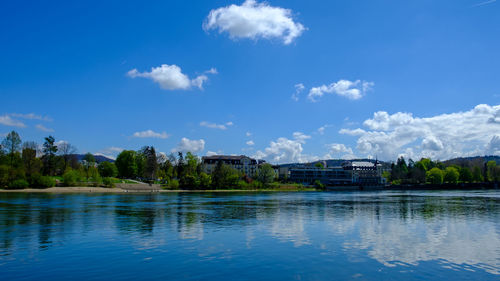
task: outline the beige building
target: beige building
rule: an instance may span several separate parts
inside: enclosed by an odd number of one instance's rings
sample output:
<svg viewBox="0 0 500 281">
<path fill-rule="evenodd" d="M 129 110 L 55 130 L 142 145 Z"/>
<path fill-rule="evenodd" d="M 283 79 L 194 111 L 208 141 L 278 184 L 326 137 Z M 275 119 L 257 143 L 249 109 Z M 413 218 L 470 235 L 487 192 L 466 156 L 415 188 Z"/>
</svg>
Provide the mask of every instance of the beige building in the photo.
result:
<svg viewBox="0 0 500 281">
<path fill-rule="evenodd" d="M 258 163 L 255 159 L 242 155 L 238 156 L 218 155 L 214 155 L 212 156 L 206 156 L 202 157 L 203 169 L 204 173 L 210 174 L 213 172 L 219 161 L 221 161 L 225 164 L 253 178 L 256 174 L 258 169 Z"/>
</svg>

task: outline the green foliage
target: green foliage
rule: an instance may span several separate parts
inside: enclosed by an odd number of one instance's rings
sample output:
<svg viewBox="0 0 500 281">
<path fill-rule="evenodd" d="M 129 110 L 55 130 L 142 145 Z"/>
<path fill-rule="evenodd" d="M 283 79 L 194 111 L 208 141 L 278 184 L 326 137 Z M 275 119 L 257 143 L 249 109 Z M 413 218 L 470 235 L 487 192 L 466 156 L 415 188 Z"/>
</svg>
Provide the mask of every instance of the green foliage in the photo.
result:
<svg viewBox="0 0 500 281">
<path fill-rule="evenodd" d="M 459 171 L 460 174 L 459 179 L 462 182 L 472 182 L 473 178 L 473 177 L 472 173 L 468 167 L 461 167 Z"/>
<path fill-rule="evenodd" d="M 155 180 L 157 178 L 157 174 L 158 166 L 157 157 L 155 149 L 153 146 L 146 146 L 141 149 L 140 153 L 141 157 L 141 163 L 142 171 L 141 175 L 146 178 L 151 180 Z"/>
<path fill-rule="evenodd" d="M 13 164 L 13 160 L 12 158 L 14 154 L 20 150 L 21 146 L 21 139 L 17 132 L 13 131 L 11 131 L 4 139 L 2 142 L 2 146 L 6 148 L 7 150 L 8 155 L 12 156 L 11 157 L 10 165 L 12 166 Z"/>
<path fill-rule="evenodd" d="M 444 175 L 442 170 L 436 167 L 428 171 L 426 176 L 428 181 L 433 184 L 442 184 L 443 182 Z"/>
<path fill-rule="evenodd" d="M 389 171 L 385 171 L 382 173 L 382 177 L 386 179 L 387 182 L 390 182 L 391 178 L 391 173 Z"/>
<path fill-rule="evenodd" d="M 36 188 L 48 188 L 53 187 L 56 185 L 56 181 L 54 178 L 47 176 L 43 176 L 39 174 L 34 174 L 33 176 L 32 174 L 31 181 L 32 179 L 30 186 Z"/>
<path fill-rule="evenodd" d="M 483 182 L 484 180 L 481 170 L 481 168 L 477 166 L 476 165 L 473 169 L 472 176 L 472 180 L 475 182 Z"/>
<path fill-rule="evenodd" d="M 448 183 L 457 183 L 460 175 L 459 172 L 456 167 L 450 167 L 447 167 L 444 172 L 444 181 Z"/>
<path fill-rule="evenodd" d="M 6 165 L 0 165 L 0 188 L 3 188 L 7 186 L 9 182 L 9 167 Z"/>
<path fill-rule="evenodd" d="M 178 189 L 179 187 L 179 181 L 175 179 L 171 179 L 169 183 L 168 182 L 168 186 L 172 189 Z"/>
<path fill-rule="evenodd" d="M 217 189 L 220 188 L 229 188 L 237 186 L 240 178 L 239 172 L 231 167 L 225 164 L 221 161 L 219 161 L 216 166 L 212 174 L 212 186 Z"/>
<path fill-rule="evenodd" d="M 404 179 L 407 177 L 408 171 L 408 167 L 404 158 L 403 157 L 399 157 L 401 158 L 398 158 L 397 163 L 392 165 L 391 168 L 392 168 L 391 173 L 391 179 L 394 180 L 400 179 Z"/>
<path fill-rule="evenodd" d="M 199 184 L 200 188 L 207 189 L 211 186 L 212 182 L 211 175 L 205 174 L 207 173 L 201 172 L 199 178 Z"/>
<path fill-rule="evenodd" d="M 137 169 L 138 171 L 136 160 L 136 152 L 131 150 L 123 150 L 118 156 L 115 162 L 115 164 L 118 170 L 118 176 L 122 178 L 135 178 L 137 175 Z"/>
<path fill-rule="evenodd" d="M 491 160 L 486 163 L 486 174 L 487 180 L 491 182 L 495 181 L 497 177 L 496 172 L 496 162 L 492 160 Z"/>
<path fill-rule="evenodd" d="M 63 184 L 66 186 L 75 186 L 79 180 L 79 175 L 78 171 L 70 169 L 68 169 L 63 175 Z"/>
<path fill-rule="evenodd" d="M 264 164 L 260 166 L 258 171 L 257 178 L 264 186 L 266 186 L 273 182 L 273 181 L 275 177 L 275 172 L 271 165 L 269 164 Z"/>
<path fill-rule="evenodd" d="M 314 187 L 320 189 L 325 189 L 325 185 L 319 180 L 315 180 L 314 183 Z"/>
<path fill-rule="evenodd" d="M 115 164 L 110 162 L 104 161 L 105 162 L 101 162 L 98 166 L 98 171 L 101 176 L 106 177 L 116 177 L 118 174 L 118 170 Z"/>
<path fill-rule="evenodd" d="M 30 185 L 29 184 L 26 180 L 22 179 L 17 179 L 8 184 L 9 189 L 21 189 L 26 188 Z"/>
<path fill-rule="evenodd" d="M 44 170 L 45 174 L 52 175 L 56 174 L 55 173 L 56 159 L 55 155 L 58 150 L 57 146 L 55 144 L 55 139 L 53 136 L 45 137 L 45 141 L 43 145 L 43 151 L 44 155 L 42 158 Z"/>
<path fill-rule="evenodd" d="M 319 162 L 317 162 L 317 164 L 316 162 L 314 166 L 317 168 L 319 168 L 323 169 L 324 167 L 323 163 Z"/>
<path fill-rule="evenodd" d="M 113 178 L 109 177 L 104 177 L 102 181 L 105 187 L 111 188 L 115 187 L 115 184 Z"/>
<path fill-rule="evenodd" d="M 42 166 L 42 164 L 41 160 L 36 157 L 37 149 L 37 144 L 33 142 L 27 142 L 23 144 L 22 155 L 22 160 L 26 176 L 30 182 L 31 177 L 36 174 L 39 174 L 41 170 Z"/>
</svg>

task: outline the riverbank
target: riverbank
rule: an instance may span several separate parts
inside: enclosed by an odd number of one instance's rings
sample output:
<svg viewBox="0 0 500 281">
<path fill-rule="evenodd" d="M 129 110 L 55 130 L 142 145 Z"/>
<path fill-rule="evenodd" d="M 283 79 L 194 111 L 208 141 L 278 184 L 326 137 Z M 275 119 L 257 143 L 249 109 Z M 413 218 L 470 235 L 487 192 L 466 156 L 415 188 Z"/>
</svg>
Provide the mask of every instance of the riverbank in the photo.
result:
<svg viewBox="0 0 500 281">
<path fill-rule="evenodd" d="M 170 193 L 189 192 L 193 193 L 206 192 L 287 192 L 310 191 L 317 191 L 316 189 L 312 188 L 292 189 L 288 188 L 278 189 L 228 189 L 206 190 L 170 190 L 166 189 L 152 190 L 129 190 L 118 188 L 89 187 L 50 187 L 52 188 L 38 189 L 34 189 L 30 188 L 26 189 L 0 189 L 0 193 Z"/>
</svg>

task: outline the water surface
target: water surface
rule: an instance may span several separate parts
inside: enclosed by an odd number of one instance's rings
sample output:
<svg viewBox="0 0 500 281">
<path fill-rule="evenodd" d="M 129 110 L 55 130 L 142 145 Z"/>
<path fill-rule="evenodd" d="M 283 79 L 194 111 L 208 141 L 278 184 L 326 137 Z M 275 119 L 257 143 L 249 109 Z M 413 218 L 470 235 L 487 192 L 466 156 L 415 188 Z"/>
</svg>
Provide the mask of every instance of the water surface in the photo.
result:
<svg viewBox="0 0 500 281">
<path fill-rule="evenodd" d="M 384 280 L 443 280 L 500 280 L 500 191 L 437 192 L 361 192 L 339 193 L 317 192 L 291 193 L 198 193 L 144 194 L 38 194 L 6 193 L 0 194 L 0 280 L 285 280 L 331 280 L 335 279 Z"/>
</svg>

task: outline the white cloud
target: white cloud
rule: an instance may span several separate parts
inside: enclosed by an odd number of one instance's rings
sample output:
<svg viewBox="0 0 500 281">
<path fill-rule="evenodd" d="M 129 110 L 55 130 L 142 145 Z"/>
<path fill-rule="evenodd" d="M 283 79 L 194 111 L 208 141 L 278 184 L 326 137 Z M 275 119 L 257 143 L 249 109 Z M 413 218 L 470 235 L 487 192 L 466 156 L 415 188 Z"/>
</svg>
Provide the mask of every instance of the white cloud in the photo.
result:
<svg viewBox="0 0 500 281">
<path fill-rule="evenodd" d="M 49 121 L 53 121 L 51 117 L 38 115 L 34 113 L 22 114 L 16 113 L 12 113 L 11 116 L 24 119 L 34 120 Z"/>
<path fill-rule="evenodd" d="M 372 118 L 367 120 L 362 124 L 369 129 L 365 130 L 359 128 L 354 130 L 342 129 L 338 133 L 351 135 L 357 137 L 357 148 L 359 152 L 368 155 L 377 156 L 381 159 L 388 160 L 393 160 L 401 155 L 415 159 L 426 157 L 443 160 L 455 157 L 491 154 L 498 154 L 500 149 L 498 149 L 500 142 L 498 134 L 500 130 L 500 124 L 494 121 L 496 117 L 500 115 L 500 105 L 493 106 L 482 104 L 468 111 L 445 114 L 429 117 L 415 117 L 410 113 L 401 113 L 389 114 L 383 111 L 375 112 Z"/>
<path fill-rule="evenodd" d="M 251 146 L 255 145 L 254 141 L 250 140 L 245 143 L 249 146 Z"/>
<path fill-rule="evenodd" d="M 253 134 L 250 132 L 246 132 L 246 136 L 249 137 Z"/>
<path fill-rule="evenodd" d="M 217 152 L 211 151 L 207 151 L 206 156 L 211 156 L 218 155 Z"/>
<path fill-rule="evenodd" d="M 204 74 L 200 75 L 195 78 L 191 80 L 187 75 L 182 72 L 180 67 L 176 65 L 171 65 L 163 64 L 158 67 L 152 67 L 150 72 L 140 72 L 136 69 L 133 69 L 128 72 L 127 75 L 132 78 L 141 77 L 150 79 L 159 84 L 162 89 L 169 90 L 185 90 L 189 89 L 193 86 L 203 90 L 203 83 L 207 81 L 208 77 Z M 216 68 L 212 68 L 204 73 L 216 74 L 217 72 Z"/>
<path fill-rule="evenodd" d="M 500 135 L 497 135 L 493 136 L 487 146 L 486 150 L 486 154 L 493 155 L 500 155 Z"/>
<path fill-rule="evenodd" d="M 271 6 L 266 3 L 259 3 L 253 0 L 247 0 L 240 6 L 234 4 L 216 9 L 211 10 L 203 25 L 203 29 L 207 31 L 213 29 L 218 30 L 219 33 L 228 32 L 231 39 L 244 38 L 256 39 L 263 38 L 268 39 L 277 38 L 283 40 L 284 44 L 290 44 L 296 38 L 301 35 L 306 28 L 301 24 L 294 21 L 292 17 L 292 10 Z"/>
<path fill-rule="evenodd" d="M 317 129 L 317 131 L 320 135 L 324 135 L 326 128 L 331 127 L 333 126 L 331 125 L 326 124 Z"/>
<path fill-rule="evenodd" d="M 160 132 L 162 133 L 156 132 L 155 132 L 152 130 L 145 130 L 147 131 L 136 132 L 132 135 L 133 137 L 140 138 L 156 138 L 165 139 L 169 137 L 169 135 L 165 132 Z"/>
<path fill-rule="evenodd" d="M 175 152 L 190 152 L 195 153 L 203 151 L 205 146 L 205 142 L 203 139 L 195 140 L 191 140 L 187 138 L 182 138 L 180 143 L 177 145 L 178 146 L 170 151 Z"/>
<path fill-rule="evenodd" d="M 8 115 L 3 115 L 5 116 L 0 116 L 0 124 L 7 126 L 8 126 L 18 127 L 23 128 L 27 126 L 22 122 L 18 120 L 13 119 Z"/>
<path fill-rule="evenodd" d="M 54 130 L 50 128 L 48 128 L 42 125 L 43 124 L 38 124 L 34 127 L 37 129 L 44 132 L 54 132 Z"/>
<path fill-rule="evenodd" d="M 218 124 L 205 121 L 201 121 L 203 122 L 200 122 L 200 126 L 215 129 L 225 130 L 229 127 L 234 125 L 233 122 L 227 122 L 224 124 Z"/>
<path fill-rule="evenodd" d="M 316 87 L 311 88 L 308 95 L 308 99 L 313 102 L 316 102 L 320 98 L 326 93 L 332 94 L 336 94 L 340 96 L 346 97 L 350 99 L 355 100 L 362 98 L 364 94 L 374 86 L 374 83 L 365 81 L 358 80 L 354 81 L 344 80 L 340 80 L 337 82 L 332 83 L 329 85 L 323 85 Z"/>
<path fill-rule="evenodd" d="M 293 135 L 295 139 L 291 140 L 283 137 L 278 138 L 276 141 L 271 141 L 269 147 L 265 148 L 264 151 L 258 150 L 253 156 L 253 158 L 270 160 L 270 161 L 278 163 L 303 162 L 308 162 L 312 161 L 319 160 L 319 157 L 315 156 L 308 155 L 302 154 L 303 149 L 302 145 L 305 144 L 305 140 L 311 137 L 299 132 L 295 132 Z"/>
<path fill-rule="evenodd" d="M 301 83 L 295 85 L 295 92 L 292 96 L 291 98 L 295 101 L 298 101 L 299 100 L 299 96 L 301 92 L 305 89 L 305 86 Z"/>
<path fill-rule="evenodd" d="M 299 132 L 294 132 L 293 135 L 294 139 L 295 139 L 299 142 L 304 144 L 306 140 L 311 138 L 311 136 L 307 135 L 303 134 L 305 133 Z"/>
<path fill-rule="evenodd" d="M 327 144 L 326 146 L 328 150 L 328 154 L 323 158 L 336 158 L 347 159 L 351 159 L 355 158 L 352 148 L 349 147 L 344 144 L 334 143 L 330 144 Z"/>
</svg>

